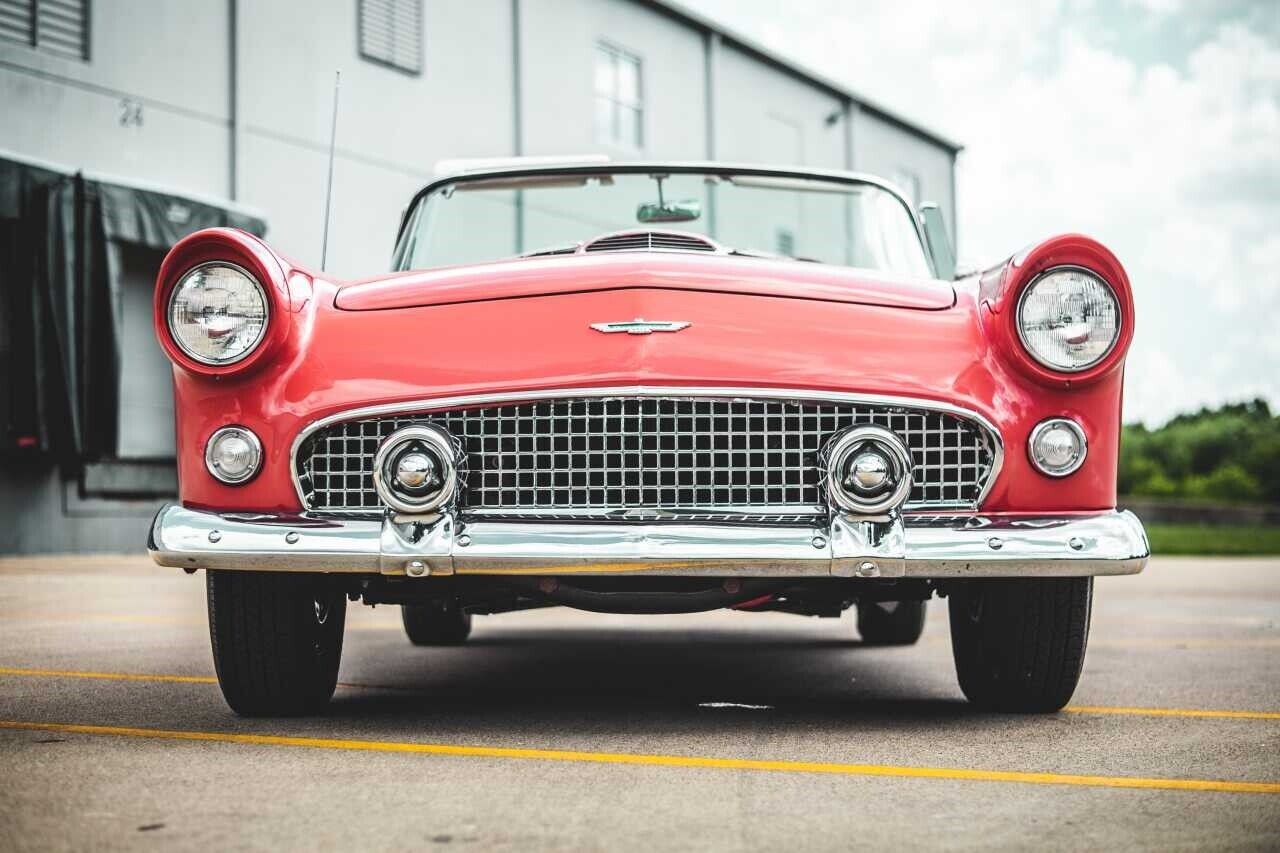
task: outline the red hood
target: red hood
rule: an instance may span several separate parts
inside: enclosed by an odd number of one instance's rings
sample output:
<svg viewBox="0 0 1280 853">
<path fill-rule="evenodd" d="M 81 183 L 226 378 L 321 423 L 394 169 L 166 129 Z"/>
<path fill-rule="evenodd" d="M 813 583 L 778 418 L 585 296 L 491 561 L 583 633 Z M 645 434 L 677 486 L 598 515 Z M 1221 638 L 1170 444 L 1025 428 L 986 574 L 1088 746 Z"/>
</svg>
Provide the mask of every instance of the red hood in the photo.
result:
<svg viewBox="0 0 1280 853">
<path fill-rule="evenodd" d="M 696 256 L 655 253 L 620 253 L 608 255 L 536 258 L 395 274 L 345 285 L 336 296 L 335 306 L 347 310 L 375 310 L 464 303 L 558 294 L 642 288 L 746 294 L 924 310 L 943 310 L 955 304 L 955 292 L 944 282 L 893 277 L 888 274 L 812 263 L 722 256 Z"/>
</svg>

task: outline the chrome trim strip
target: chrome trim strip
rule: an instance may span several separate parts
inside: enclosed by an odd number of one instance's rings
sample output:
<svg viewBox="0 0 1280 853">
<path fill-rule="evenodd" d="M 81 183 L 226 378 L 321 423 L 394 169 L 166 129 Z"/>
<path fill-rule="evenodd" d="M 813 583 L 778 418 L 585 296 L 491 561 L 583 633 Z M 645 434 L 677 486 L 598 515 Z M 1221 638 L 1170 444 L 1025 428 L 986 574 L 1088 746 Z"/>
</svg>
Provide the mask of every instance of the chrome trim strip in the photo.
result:
<svg viewBox="0 0 1280 853">
<path fill-rule="evenodd" d="M 607 334 L 624 333 L 632 335 L 648 335 L 654 333 L 672 333 L 680 331 L 690 326 L 688 321 L 660 321 L 646 320 L 638 317 L 633 320 L 625 321 L 602 322 L 589 324 L 590 329 Z"/>
<path fill-rule="evenodd" d="M 789 505 L 743 504 L 739 505 L 706 505 L 665 509 L 649 508 L 606 508 L 594 507 L 566 508 L 562 514 L 568 516 L 585 516 L 603 518 L 641 518 L 649 516 L 676 519 L 685 516 L 712 515 L 735 516 L 805 516 L 826 517 L 830 509 L 824 505 Z M 524 507 L 484 508 L 467 509 L 464 514 L 466 518 L 510 517 L 526 515 L 535 516 L 557 516 L 556 508 Z"/>
<path fill-rule="evenodd" d="M 712 505 L 663 509 L 653 508 L 610 508 L 584 507 L 558 512 L 551 508 L 523 507 L 499 508 L 470 508 L 461 514 L 460 521 L 523 517 L 566 521 L 578 518 L 608 519 L 613 518 L 643 518 L 647 513 L 663 520 L 702 516 L 719 516 L 725 520 L 758 518 L 762 521 L 784 518 L 810 518 L 816 516 L 826 517 L 831 512 L 828 505 L 745 505 Z M 975 508 L 968 502 L 953 501 L 933 504 L 920 508 L 906 508 L 901 511 L 906 517 L 973 512 Z M 328 519 L 375 518 L 382 516 L 382 509 L 349 509 L 335 508 L 314 515 Z"/>
<path fill-rule="evenodd" d="M 895 516 L 882 524 L 837 516 L 829 522 L 798 526 L 661 525 L 486 522 L 459 524 L 448 514 L 431 521 L 393 518 L 338 521 L 303 515 L 218 514 L 169 505 L 160 510 L 152 527 L 147 549 L 158 565 L 183 568 L 357 573 L 419 576 L 462 574 L 565 574 L 758 577 L 962 578 L 1114 575 L 1141 572 L 1150 551 L 1141 522 L 1127 511 L 1061 517 Z"/>
<path fill-rule="evenodd" d="M 543 389 L 422 399 L 360 407 L 342 411 L 313 421 L 301 430 L 291 445 L 289 458 L 290 474 L 300 506 L 307 507 L 305 495 L 298 473 L 297 458 L 303 442 L 317 430 L 341 422 L 381 416 L 418 413 L 499 403 L 510 404 L 562 398 L 631 397 L 699 397 L 728 400 L 771 399 L 892 406 L 941 412 L 969 420 L 983 428 L 993 443 L 991 472 L 973 506 L 979 509 L 1000 475 L 1006 450 L 1001 433 L 990 420 L 978 413 L 950 403 L 919 398 L 815 390 L 811 389 L 638 385 Z"/>
</svg>

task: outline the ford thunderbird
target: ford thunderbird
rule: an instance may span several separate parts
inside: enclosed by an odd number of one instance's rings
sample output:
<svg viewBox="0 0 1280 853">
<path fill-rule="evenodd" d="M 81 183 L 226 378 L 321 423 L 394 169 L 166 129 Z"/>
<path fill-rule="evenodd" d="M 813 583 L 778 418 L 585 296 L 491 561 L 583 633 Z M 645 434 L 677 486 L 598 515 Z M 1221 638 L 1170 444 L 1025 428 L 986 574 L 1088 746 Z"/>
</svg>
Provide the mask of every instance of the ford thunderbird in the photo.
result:
<svg viewBox="0 0 1280 853">
<path fill-rule="evenodd" d="M 464 643 L 474 616 L 554 605 L 631 615 L 734 610 L 837 617 L 850 610 L 863 645 L 910 645 L 921 635 L 928 600 L 946 598 L 958 685 L 971 702 L 994 711 L 1053 712 L 1069 701 L 1082 671 L 1095 576 L 1139 573 L 1150 551 L 1140 521 L 1115 507 L 1123 370 L 1134 327 L 1133 295 L 1123 267 L 1107 248 L 1082 235 L 1058 236 L 1018 252 L 988 271 L 957 278 L 947 232 L 935 205 L 916 210 L 893 186 L 863 174 L 716 164 L 581 162 L 567 165 L 505 164 L 454 172 L 423 187 L 404 213 L 389 274 L 345 283 L 289 260 L 255 237 L 229 228 L 199 231 L 173 247 L 160 269 L 153 310 L 158 339 L 173 364 L 180 494 L 152 523 L 148 547 L 157 564 L 204 572 L 216 675 L 229 706 L 240 714 L 297 714 L 318 711 L 335 691 L 347 602 L 400 605 L 408 640 L 423 646 Z"/>
</svg>

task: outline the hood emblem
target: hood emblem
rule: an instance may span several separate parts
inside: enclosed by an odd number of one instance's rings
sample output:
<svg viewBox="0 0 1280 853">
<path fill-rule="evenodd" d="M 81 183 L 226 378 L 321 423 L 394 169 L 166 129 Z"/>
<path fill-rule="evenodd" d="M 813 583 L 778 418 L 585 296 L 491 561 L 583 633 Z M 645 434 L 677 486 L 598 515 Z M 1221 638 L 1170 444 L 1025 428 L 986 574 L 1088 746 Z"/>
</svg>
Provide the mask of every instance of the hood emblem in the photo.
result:
<svg viewBox="0 0 1280 853">
<path fill-rule="evenodd" d="M 603 333 L 625 333 L 633 335 L 647 335 L 656 332 L 677 332 L 689 326 L 690 322 L 682 321 L 652 321 L 637 318 L 631 321 L 621 321 L 590 324 L 590 328 Z"/>
</svg>

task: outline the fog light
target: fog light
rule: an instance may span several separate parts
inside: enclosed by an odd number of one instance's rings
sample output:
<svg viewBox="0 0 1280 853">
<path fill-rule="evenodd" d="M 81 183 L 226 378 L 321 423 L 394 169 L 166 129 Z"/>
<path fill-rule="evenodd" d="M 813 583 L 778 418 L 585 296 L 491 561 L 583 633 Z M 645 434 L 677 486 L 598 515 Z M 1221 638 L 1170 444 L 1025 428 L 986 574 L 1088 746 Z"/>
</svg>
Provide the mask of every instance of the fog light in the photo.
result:
<svg viewBox="0 0 1280 853">
<path fill-rule="evenodd" d="M 835 506 L 850 512 L 862 514 L 881 514 L 898 508 L 905 502 L 912 488 L 912 459 L 904 443 L 891 430 L 871 425 L 851 428 L 837 435 L 824 452 L 827 470 L 828 498 Z"/>
<path fill-rule="evenodd" d="M 1063 418 L 1054 418 L 1042 422 L 1033 429 L 1029 441 L 1029 455 L 1035 467 L 1044 474 L 1055 477 L 1067 476 L 1080 468 L 1087 454 L 1087 442 L 1083 429 L 1074 421 Z"/>
<path fill-rule="evenodd" d="M 404 513 L 424 513 L 436 510 L 450 501 L 456 492 L 458 448 L 452 437 L 442 429 L 432 425 L 407 426 L 393 433 L 380 445 L 374 460 L 373 480 L 378 495 L 389 508 Z"/>
<path fill-rule="evenodd" d="M 212 476 L 224 483 L 234 485 L 245 483 L 258 472 L 262 459 L 262 446 L 255 434 L 245 428 L 232 426 L 219 429 L 209 439 L 205 452 L 206 465 Z"/>
</svg>

